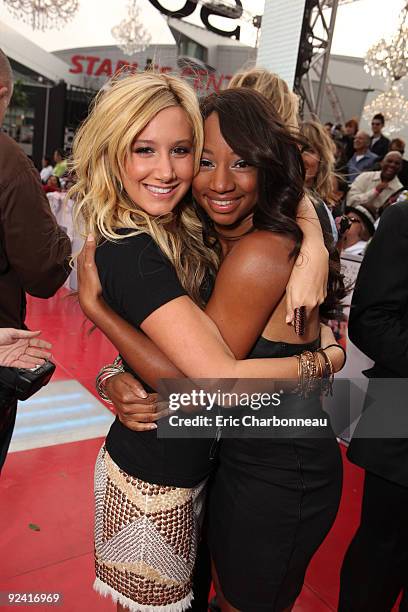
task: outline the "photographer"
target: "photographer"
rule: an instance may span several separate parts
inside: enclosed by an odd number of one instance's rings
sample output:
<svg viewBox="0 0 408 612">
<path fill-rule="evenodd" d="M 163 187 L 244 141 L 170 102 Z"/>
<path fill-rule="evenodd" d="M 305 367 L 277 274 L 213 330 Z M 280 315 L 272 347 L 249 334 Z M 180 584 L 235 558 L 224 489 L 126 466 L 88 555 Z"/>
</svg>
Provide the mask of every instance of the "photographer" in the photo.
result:
<svg viewBox="0 0 408 612">
<path fill-rule="evenodd" d="M 374 218 L 368 210 L 362 206 L 358 205 L 352 207 L 346 207 L 344 220 L 348 224 L 342 227 L 341 236 L 338 242 L 337 247 L 342 254 L 357 255 L 363 255 L 367 246 L 375 231 Z M 341 218 L 339 223 L 342 223 Z"/>
<path fill-rule="evenodd" d="M 66 261 L 70 253 L 70 242 L 68 237 L 58 226 L 43 192 L 38 173 L 32 163 L 16 143 L 4 133 L 0 133 L 0 328 L 24 328 L 26 308 L 25 292 L 37 297 L 47 298 L 52 296 L 67 278 L 69 271 Z M 3 401 L 0 416 L 0 470 L 4 461 L 14 426 L 17 403 L 16 397 L 11 397 L 6 407 Z M 0 49 L 0 127 L 3 120 L 12 95 L 13 83 L 11 67 L 5 54 Z M 27 349 L 32 357 L 32 352 L 40 347 L 30 338 Z M 25 339 L 13 337 L 12 342 Z"/>
</svg>

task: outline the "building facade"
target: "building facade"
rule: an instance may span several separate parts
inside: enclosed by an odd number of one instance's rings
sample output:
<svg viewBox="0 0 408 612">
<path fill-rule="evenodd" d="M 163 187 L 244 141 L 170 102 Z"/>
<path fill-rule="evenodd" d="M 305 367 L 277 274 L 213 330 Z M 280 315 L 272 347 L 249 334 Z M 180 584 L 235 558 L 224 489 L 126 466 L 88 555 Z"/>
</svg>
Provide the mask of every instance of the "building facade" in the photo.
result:
<svg viewBox="0 0 408 612">
<path fill-rule="evenodd" d="M 90 102 L 96 93 L 115 73 L 127 66 L 132 70 L 141 71 L 149 68 L 164 73 L 177 74 L 189 81 L 200 97 L 224 89 L 235 72 L 243 66 L 255 62 L 256 50 L 233 39 L 224 37 L 177 19 L 169 18 L 167 21 L 174 43 L 150 45 L 145 51 L 127 57 L 117 46 L 90 47 L 70 49 L 49 53 L 32 43 L 5 24 L 0 23 L 1 46 L 11 63 L 15 79 L 15 95 L 5 119 L 3 128 L 14 138 L 40 168 L 42 156 L 51 154 L 55 148 L 61 147 L 69 151 L 76 128 L 87 115 Z"/>
</svg>

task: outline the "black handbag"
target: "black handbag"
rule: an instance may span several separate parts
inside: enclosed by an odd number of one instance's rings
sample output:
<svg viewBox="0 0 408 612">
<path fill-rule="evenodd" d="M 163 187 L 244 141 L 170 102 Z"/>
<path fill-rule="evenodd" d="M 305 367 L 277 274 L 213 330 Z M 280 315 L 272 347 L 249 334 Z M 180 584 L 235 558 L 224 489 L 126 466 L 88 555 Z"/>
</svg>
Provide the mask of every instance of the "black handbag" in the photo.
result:
<svg viewBox="0 0 408 612">
<path fill-rule="evenodd" d="M 6 367 L 0 367 L 0 385 L 6 392 L 20 400 L 26 400 L 49 382 L 56 368 L 55 364 L 50 361 L 46 361 L 43 365 L 30 369 Z"/>
</svg>

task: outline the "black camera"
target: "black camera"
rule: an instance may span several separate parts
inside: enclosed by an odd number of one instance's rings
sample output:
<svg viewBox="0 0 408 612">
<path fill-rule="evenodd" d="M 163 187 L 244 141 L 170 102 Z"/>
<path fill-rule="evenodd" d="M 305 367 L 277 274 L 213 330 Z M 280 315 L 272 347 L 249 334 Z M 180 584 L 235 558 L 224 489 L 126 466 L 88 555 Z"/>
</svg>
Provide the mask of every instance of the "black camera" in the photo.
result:
<svg viewBox="0 0 408 612">
<path fill-rule="evenodd" d="M 0 367 L 0 385 L 5 388 L 19 400 L 26 400 L 49 382 L 56 368 L 55 364 L 50 361 L 46 361 L 43 365 L 29 369 L 6 367 Z"/>
<path fill-rule="evenodd" d="M 350 219 L 345 215 L 342 215 L 341 217 L 339 226 L 338 231 L 339 237 L 340 237 L 351 227 L 352 223 Z"/>
</svg>

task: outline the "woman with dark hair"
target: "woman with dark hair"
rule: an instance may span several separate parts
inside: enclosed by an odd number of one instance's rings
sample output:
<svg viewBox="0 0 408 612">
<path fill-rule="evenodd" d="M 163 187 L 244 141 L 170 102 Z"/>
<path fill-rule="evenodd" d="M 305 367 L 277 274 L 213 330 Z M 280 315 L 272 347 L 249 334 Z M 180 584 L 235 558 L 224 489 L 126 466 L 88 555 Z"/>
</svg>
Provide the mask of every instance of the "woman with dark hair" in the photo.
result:
<svg viewBox="0 0 408 612">
<path fill-rule="evenodd" d="M 285 610 L 292 606 L 300 592 L 308 563 L 329 530 L 336 516 L 341 490 L 341 462 L 338 448 L 332 432 L 326 432 L 326 437 L 315 439 L 306 438 L 244 439 L 223 439 L 220 450 L 220 462 L 210 494 L 209 513 L 209 541 L 219 593 L 223 593 L 222 610 Z M 237 89 L 229 94 L 209 97 L 202 105 L 206 136 L 201 171 L 194 181 L 194 196 L 215 223 L 217 234 L 225 236 L 226 228 L 214 215 L 206 196 L 209 180 L 203 172 L 216 172 L 216 160 L 206 159 L 206 149 L 217 150 L 219 131 L 228 147 L 258 171 L 258 197 L 253 213 L 253 227 L 289 236 L 295 245 L 299 229 L 295 223 L 294 197 L 290 183 L 295 184 L 296 168 L 287 168 L 276 147 L 277 131 L 271 124 L 269 109 L 258 107 Z M 250 353 L 250 357 L 285 357 L 316 347 L 316 328 L 304 338 L 310 344 L 299 344 L 289 330 L 285 329 L 283 314 L 278 304 Z M 340 275 L 333 270 L 330 276 L 329 295 L 322 309 L 324 316 L 330 316 L 326 306 L 333 306 L 344 293 Z M 290 399 L 281 403 L 282 411 L 286 416 L 316 410 L 315 415 L 320 414 L 320 401 L 314 397 L 307 408 Z M 283 187 L 285 172 L 290 184 Z"/>
<path fill-rule="evenodd" d="M 320 344 L 319 308 L 313 308 L 301 342 L 294 328 L 286 324 L 285 289 L 303 236 L 296 222 L 298 206 L 303 196 L 303 166 L 297 141 L 280 122 L 270 104 L 262 96 L 248 89 L 231 89 L 205 99 L 201 107 L 205 123 L 205 140 L 200 171 L 193 181 L 193 195 L 200 208 L 206 244 L 212 244 L 224 260 L 214 281 L 210 276 L 202 297 L 207 303 L 205 311 L 212 319 L 237 360 L 267 358 L 278 364 L 281 379 L 295 377 L 291 368 L 293 356 L 303 375 L 309 383 L 325 364 L 313 358 Z M 308 563 L 330 528 L 337 511 L 341 486 L 341 460 L 336 440 L 329 425 L 320 432 L 320 438 L 252 439 L 223 440 L 220 449 L 220 466 L 216 473 L 210 499 L 209 538 L 218 588 L 224 610 L 275 610 L 280 612 L 292 606 L 300 592 Z M 154 389 L 160 378 L 179 378 L 192 373 L 192 364 L 211 359 L 211 353 L 195 340 L 197 333 L 186 314 L 174 301 L 164 307 L 171 310 L 167 316 L 152 314 L 143 330 L 149 337 L 143 336 L 109 309 L 100 296 L 100 287 L 89 257 L 93 243 L 87 247 L 86 264 L 80 270 L 80 300 L 88 317 L 109 337 L 135 372 Z M 322 415 L 319 395 L 317 391 L 304 401 L 293 395 L 282 400 L 283 414 L 318 417 Z M 337 278 L 331 286 L 341 295 L 341 279 Z M 115 380 L 110 380 L 109 392 L 112 397 Z M 340 352 L 332 347 L 330 359 Z M 218 376 L 224 377 L 222 370 L 214 368 Z M 202 378 L 208 370 L 202 369 Z"/>
<path fill-rule="evenodd" d="M 58 191 L 61 191 L 61 182 L 57 175 L 51 175 L 46 182 L 47 183 L 42 185 L 42 186 L 45 193 L 50 193 Z"/>
</svg>

